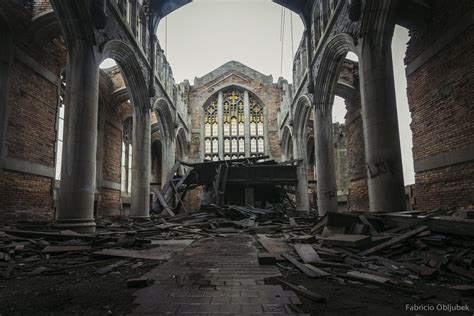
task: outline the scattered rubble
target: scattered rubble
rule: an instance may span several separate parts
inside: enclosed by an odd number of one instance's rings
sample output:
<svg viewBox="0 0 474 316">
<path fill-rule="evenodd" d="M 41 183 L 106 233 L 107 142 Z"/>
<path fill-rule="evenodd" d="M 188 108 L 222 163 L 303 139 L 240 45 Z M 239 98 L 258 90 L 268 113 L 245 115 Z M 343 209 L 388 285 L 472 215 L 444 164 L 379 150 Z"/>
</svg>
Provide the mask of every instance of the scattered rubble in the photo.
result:
<svg viewBox="0 0 474 316">
<path fill-rule="evenodd" d="M 429 212 L 411 212 L 412 223 L 393 227 L 388 225 L 384 215 L 340 213 L 329 213 L 322 218 L 309 214 L 299 214 L 285 206 L 270 203 L 266 209 L 252 206 L 219 205 L 211 204 L 197 212 L 171 215 L 167 212 L 155 216 L 149 221 L 137 223 L 127 219 L 105 218 L 97 221 L 98 232 L 94 234 L 81 234 L 70 231 L 57 231 L 40 223 L 18 223 L 0 228 L 0 279 L 30 278 L 66 274 L 88 267 L 87 272 L 90 276 L 114 274 L 125 268 L 130 269 L 156 266 L 169 259 L 173 253 L 185 248 L 196 240 L 203 238 L 224 236 L 228 234 L 252 234 L 262 247 L 257 259 L 261 265 L 276 265 L 289 273 L 301 273 L 309 278 L 331 280 L 335 282 L 357 284 L 372 288 L 382 287 L 416 296 L 423 295 L 417 288 L 417 284 L 434 284 L 451 289 L 463 297 L 472 297 L 474 292 L 472 285 L 474 278 L 474 241 L 471 236 L 439 233 L 431 231 L 430 220 L 449 213 L 436 210 Z M 327 301 L 325 296 L 294 284 L 282 278 L 279 282 L 305 297 L 319 303 Z M 126 287 L 141 287 L 149 285 L 147 279 L 128 279 Z M 463 219 L 472 227 L 474 219 Z"/>
</svg>

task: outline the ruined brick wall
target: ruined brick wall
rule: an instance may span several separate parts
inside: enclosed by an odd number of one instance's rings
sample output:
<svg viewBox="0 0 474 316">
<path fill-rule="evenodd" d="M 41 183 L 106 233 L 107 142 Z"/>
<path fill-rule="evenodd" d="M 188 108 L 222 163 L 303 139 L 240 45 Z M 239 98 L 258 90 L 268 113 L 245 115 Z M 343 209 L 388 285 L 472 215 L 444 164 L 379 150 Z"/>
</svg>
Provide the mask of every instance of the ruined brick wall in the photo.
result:
<svg viewBox="0 0 474 316">
<path fill-rule="evenodd" d="M 55 164 L 55 151 L 57 111 L 59 98 L 58 87 L 56 82 L 46 79 L 45 72 L 49 73 L 51 78 L 56 76 L 58 83 L 61 71 L 65 65 L 66 59 L 66 52 L 60 41 L 55 40 L 42 47 L 27 47 L 26 44 L 18 43 L 21 52 L 34 60 L 34 66 L 23 63 L 24 57 L 17 55 L 14 60 L 10 73 L 10 80 L 8 104 L 9 112 L 5 144 L 7 149 L 6 158 L 23 165 L 32 163 L 44 169 L 54 170 Z M 29 169 L 19 168 L 21 169 L 9 170 L 3 170 L 1 178 L 0 193 L 0 212 L 13 213 L 21 215 L 31 213 L 30 219 L 38 219 L 53 220 L 53 180 L 54 173 L 49 177 L 29 173 Z"/>
<path fill-rule="evenodd" d="M 120 191 L 106 188 L 101 188 L 101 195 L 98 214 L 100 216 L 121 216 L 121 210 L 120 206 L 121 200 Z"/>
<path fill-rule="evenodd" d="M 472 26 L 462 29 L 451 39 L 449 31 L 456 27 L 459 31 L 459 23 L 467 17 L 463 16 L 473 4 L 468 1 L 432 1 L 432 17 L 427 28 L 421 32 L 410 32 L 411 38 L 409 42 L 405 61 L 407 65 L 408 100 L 412 118 L 411 126 L 413 133 L 413 151 L 416 173 L 414 191 L 416 209 L 424 209 L 462 207 L 472 205 L 474 194 L 474 164 L 472 160 L 472 151 L 465 148 L 472 148 L 474 131 L 474 114 L 471 101 L 474 96 L 474 61 L 471 53 L 474 49 L 474 30 Z M 428 54 L 440 43 L 445 46 L 432 56 Z"/>
<path fill-rule="evenodd" d="M 348 206 L 351 211 L 369 211 L 369 202 L 367 176 L 365 156 L 365 150 L 362 119 L 360 112 L 360 93 L 358 93 L 354 99 L 353 104 L 349 104 L 345 119 L 345 123 L 347 143 L 347 162 L 349 183 L 348 194 Z"/>
<path fill-rule="evenodd" d="M 30 174 L 0 169 L 0 222 L 13 219 L 26 220 L 40 220 L 51 221 L 54 217 L 52 190 L 52 183 L 53 179 Z"/>
<path fill-rule="evenodd" d="M 117 108 L 115 104 L 111 104 L 109 96 L 110 92 L 115 90 L 112 84 L 108 91 L 105 89 L 101 90 L 101 96 L 105 103 L 105 120 L 103 132 L 103 137 L 102 186 L 100 189 L 100 195 L 98 207 L 98 216 L 121 216 L 121 202 L 120 198 L 121 194 L 121 167 L 122 145 L 122 133 L 123 125 L 121 113 L 117 112 Z M 110 85 L 112 81 L 107 77 L 101 77 L 101 80 L 107 81 Z M 108 184 L 115 184 L 115 189 L 111 188 Z"/>
</svg>

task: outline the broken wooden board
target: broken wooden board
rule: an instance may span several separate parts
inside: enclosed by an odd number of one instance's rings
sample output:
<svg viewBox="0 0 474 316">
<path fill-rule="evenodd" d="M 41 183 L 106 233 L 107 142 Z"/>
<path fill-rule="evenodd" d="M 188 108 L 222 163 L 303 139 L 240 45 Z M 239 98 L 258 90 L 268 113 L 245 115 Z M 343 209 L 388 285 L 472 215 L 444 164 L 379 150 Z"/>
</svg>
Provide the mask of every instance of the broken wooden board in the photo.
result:
<svg viewBox="0 0 474 316">
<path fill-rule="evenodd" d="M 379 235 L 377 231 L 367 218 L 363 215 L 360 215 L 359 218 L 362 222 L 363 223 L 369 227 L 370 234 L 373 236 Z"/>
<path fill-rule="evenodd" d="M 160 260 L 164 261 L 165 260 L 169 260 L 171 256 L 171 252 L 165 252 L 159 247 L 147 249 L 140 250 L 118 249 L 104 249 L 100 251 L 94 252 L 94 254 L 100 255 L 117 257 L 136 258 L 141 259 Z"/>
<path fill-rule="evenodd" d="M 307 267 L 303 264 L 299 262 L 296 258 L 286 253 L 280 255 L 283 257 L 289 261 L 302 272 L 309 277 L 320 277 L 320 275 Z"/>
<path fill-rule="evenodd" d="M 310 264 L 306 263 L 305 266 L 309 269 L 318 274 L 322 277 L 331 275 L 331 274 Z"/>
<path fill-rule="evenodd" d="M 290 247 L 284 239 L 280 238 L 270 238 L 262 234 L 257 234 L 258 240 L 261 245 L 267 250 L 267 252 L 277 255 L 280 255 L 291 251 Z"/>
<path fill-rule="evenodd" d="M 328 237 L 332 236 L 336 234 L 344 234 L 345 232 L 345 227 L 341 227 L 325 225 L 323 231 L 321 235 L 323 237 Z"/>
<path fill-rule="evenodd" d="M 319 260 L 321 259 L 317 252 L 315 251 L 313 247 L 307 244 L 294 244 L 295 251 L 297 252 L 300 257 L 305 263 L 309 263 L 315 260 Z"/>
<path fill-rule="evenodd" d="M 347 272 L 347 275 L 353 276 L 361 280 L 371 281 L 379 283 L 385 283 L 389 281 L 389 279 L 380 276 L 367 273 L 365 273 L 357 271 L 351 271 Z"/>
<path fill-rule="evenodd" d="M 321 238 L 323 246 L 328 246 L 326 245 L 333 246 L 343 247 L 358 248 L 365 247 L 371 244 L 371 240 L 370 236 L 364 235 L 337 234 L 327 237 Z"/>
<path fill-rule="evenodd" d="M 88 245 L 47 245 L 42 251 L 42 253 L 52 253 L 69 252 L 82 251 L 92 249 L 92 247 Z"/>
<path fill-rule="evenodd" d="M 474 273 L 470 271 L 456 265 L 452 263 L 451 263 L 447 265 L 447 268 L 451 271 L 456 273 L 464 277 L 469 279 L 474 280 Z"/>
<path fill-rule="evenodd" d="M 417 228 L 402 235 L 395 237 L 388 241 L 382 243 L 376 246 L 363 251 L 358 254 L 361 256 L 363 256 L 377 252 L 381 250 L 392 246 L 396 244 L 406 240 L 428 229 L 428 226 L 422 226 Z"/>
</svg>

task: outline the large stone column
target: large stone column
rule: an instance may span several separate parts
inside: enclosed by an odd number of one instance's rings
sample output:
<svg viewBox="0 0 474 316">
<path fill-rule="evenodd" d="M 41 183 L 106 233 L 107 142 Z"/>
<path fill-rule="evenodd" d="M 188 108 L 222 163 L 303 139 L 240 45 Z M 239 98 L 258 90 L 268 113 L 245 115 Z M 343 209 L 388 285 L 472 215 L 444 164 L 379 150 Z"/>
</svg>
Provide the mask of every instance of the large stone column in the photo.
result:
<svg viewBox="0 0 474 316">
<path fill-rule="evenodd" d="M 69 52 L 66 76 L 67 76 L 66 97 L 64 143 L 62 157 L 61 179 L 58 208 L 56 216 L 58 226 L 81 231 L 95 231 L 95 225 L 93 215 L 96 169 L 97 131 L 99 74 L 94 45 L 82 42 L 77 42 L 69 48 Z"/>
<path fill-rule="evenodd" d="M 298 181 L 296 187 L 295 199 L 296 205 L 296 210 L 299 211 L 309 212 L 309 206 L 308 183 L 307 165 L 306 150 L 306 143 L 298 139 L 295 134 L 293 137 L 293 148 L 294 152 L 293 154 L 296 159 L 301 159 L 297 166 L 297 179 Z"/>
<path fill-rule="evenodd" d="M 133 118 L 132 169 L 131 207 L 130 213 L 130 217 L 140 219 L 149 219 L 150 192 L 151 155 L 151 133 L 150 112 L 148 109 L 140 108 L 136 108 Z"/>
<path fill-rule="evenodd" d="M 367 39 L 363 41 L 360 62 L 362 102 L 362 115 L 364 132 L 366 161 L 368 180 L 370 207 L 371 212 L 393 212 L 406 210 L 403 175 L 395 93 L 391 49 L 388 42 L 384 45 L 374 44 L 375 40 Z"/>
<path fill-rule="evenodd" d="M 338 208 L 337 199 L 337 190 L 335 170 L 335 162 L 333 138 L 332 110 L 332 106 L 324 105 L 316 105 L 314 111 L 315 154 L 316 162 L 318 206 L 319 215 L 324 215 L 328 212 L 337 212 Z"/>
</svg>

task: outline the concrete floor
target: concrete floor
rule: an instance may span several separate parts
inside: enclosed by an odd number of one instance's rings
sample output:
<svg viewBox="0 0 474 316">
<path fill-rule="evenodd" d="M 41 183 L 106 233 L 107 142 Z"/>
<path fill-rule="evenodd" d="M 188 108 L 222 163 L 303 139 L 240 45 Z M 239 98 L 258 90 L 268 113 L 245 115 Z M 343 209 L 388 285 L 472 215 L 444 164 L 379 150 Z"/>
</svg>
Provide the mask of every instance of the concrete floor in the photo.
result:
<svg viewBox="0 0 474 316">
<path fill-rule="evenodd" d="M 257 251 L 254 238 L 248 235 L 231 235 L 224 237 L 219 237 L 200 240 L 192 245 L 163 265 L 149 272 L 144 277 L 154 280 L 154 284 L 135 293 L 137 306 L 131 315 L 152 314 L 157 315 L 168 314 L 179 315 L 183 314 L 204 315 L 266 315 L 297 314 L 291 308 L 291 304 L 302 304 L 294 291 L 287 291 L 278 285 L 265 285 L 264 278 L 281 276 L 280 271 L 274 266 L 259 265 L 257 259 Z"/>
</svg>

